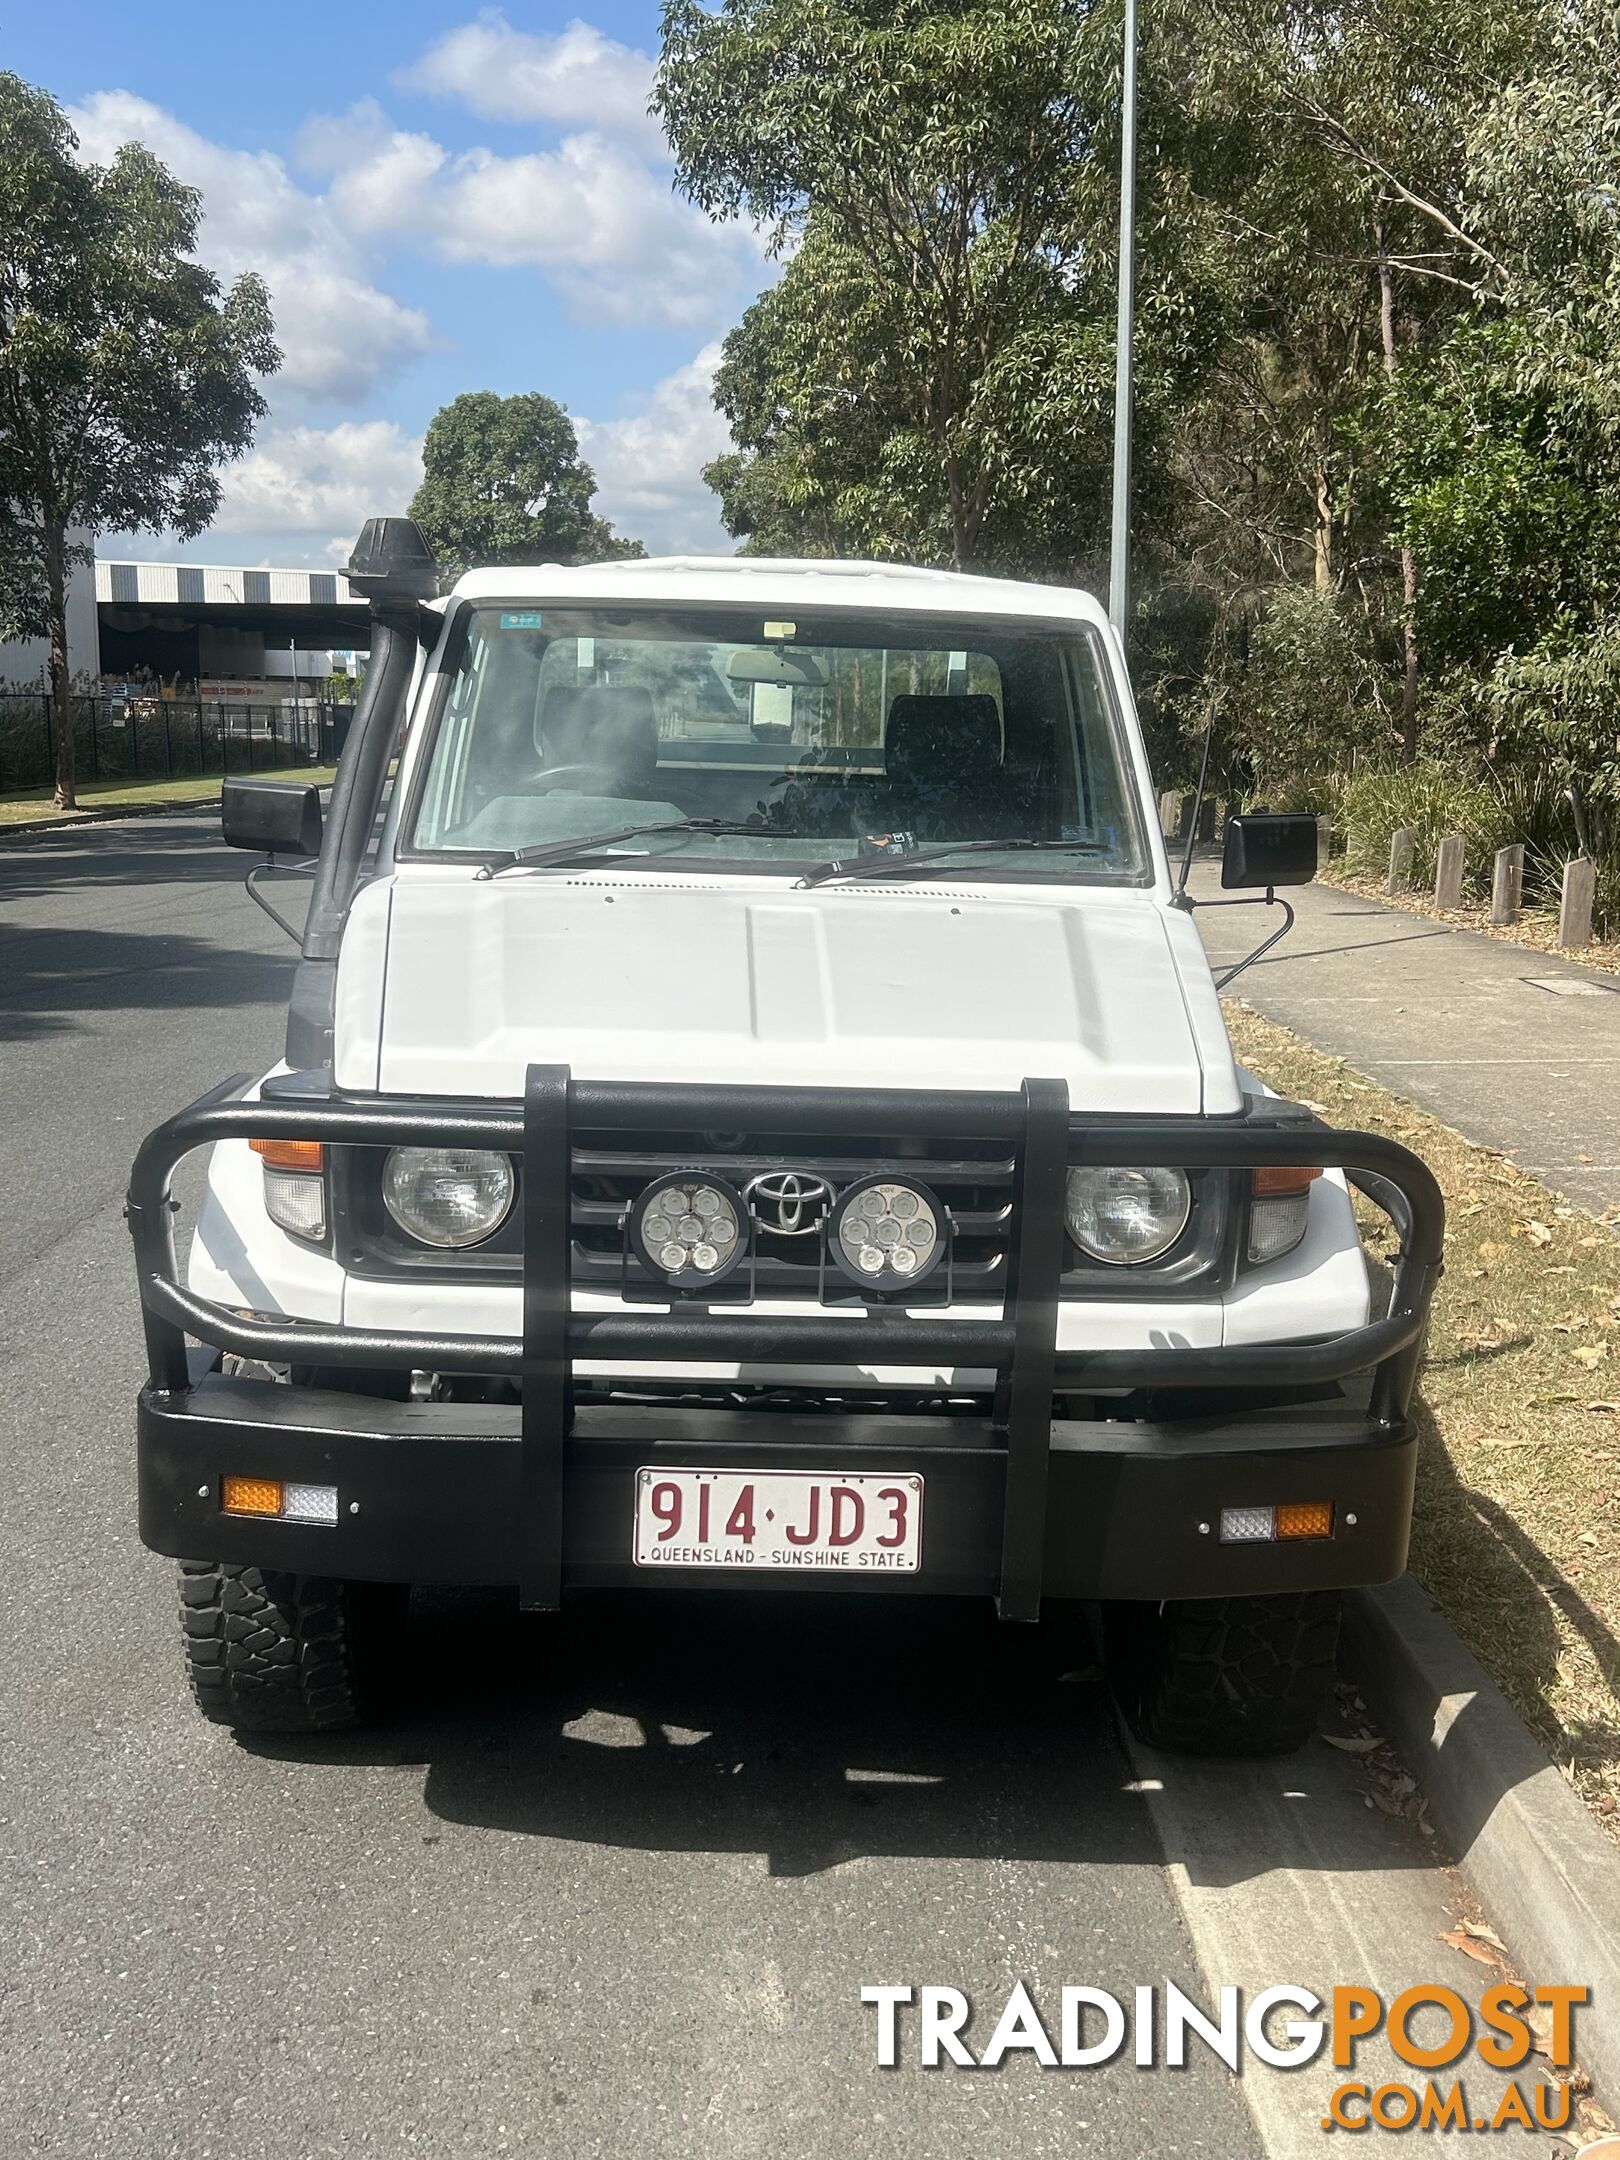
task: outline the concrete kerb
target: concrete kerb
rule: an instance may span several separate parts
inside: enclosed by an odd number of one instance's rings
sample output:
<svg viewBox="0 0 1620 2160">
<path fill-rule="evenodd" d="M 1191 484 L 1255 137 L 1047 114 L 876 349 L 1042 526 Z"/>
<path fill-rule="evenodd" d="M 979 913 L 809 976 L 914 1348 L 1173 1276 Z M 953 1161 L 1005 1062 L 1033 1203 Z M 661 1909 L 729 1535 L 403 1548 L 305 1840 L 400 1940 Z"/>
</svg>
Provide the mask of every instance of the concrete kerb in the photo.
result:
<svg viewBox="0 0 1620 2160">
<path fill-rule="evenodd" d="M 1430 1819 L 1530 1984 L 1585 1984 L 1590 1990 L 1588 2008 L 1577 2020 L 1579 2058 L 1602 2097 L 1620 2093 L 1620 1855 L 1591 1821 L 1583 1804 L 1415 1580 L 1406 1576 L 1392 1586 L 1353 1592 L 1346 1601 L 1345 1663 L 1385 1733 L 1428 1796 Z"/>
</svg>

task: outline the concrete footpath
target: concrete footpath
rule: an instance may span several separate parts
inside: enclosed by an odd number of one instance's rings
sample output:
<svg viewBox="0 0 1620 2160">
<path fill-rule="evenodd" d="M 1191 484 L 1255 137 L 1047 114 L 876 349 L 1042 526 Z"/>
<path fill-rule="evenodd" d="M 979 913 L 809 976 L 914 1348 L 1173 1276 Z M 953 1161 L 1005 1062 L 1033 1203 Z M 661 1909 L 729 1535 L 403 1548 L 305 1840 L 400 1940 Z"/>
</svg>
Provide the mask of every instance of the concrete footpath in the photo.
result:
<svg viewBox="0 0 1620 2160">
<path fill-rule="evenodd" d="M 1545 952 L 1442 923 L 1331 885 L 1317 884 L 1289 894 L 1299 919 L 1284 944 L 1236 979 L 1231 994 L 1410 1100 L 1477 1142 L 1501 1148 L 1528 1172 L 1595 1216 L 1620 1206 L 1620 977 Z M 1273 909 L 1227 907 L 1199 910 L 1196 920 L 1217 973 L 1258 944 L 1279 919 Z M 1219 896 L 1219 863 L 1196 865 L 1191 888 L 1198 899 Z"/>
</svg>

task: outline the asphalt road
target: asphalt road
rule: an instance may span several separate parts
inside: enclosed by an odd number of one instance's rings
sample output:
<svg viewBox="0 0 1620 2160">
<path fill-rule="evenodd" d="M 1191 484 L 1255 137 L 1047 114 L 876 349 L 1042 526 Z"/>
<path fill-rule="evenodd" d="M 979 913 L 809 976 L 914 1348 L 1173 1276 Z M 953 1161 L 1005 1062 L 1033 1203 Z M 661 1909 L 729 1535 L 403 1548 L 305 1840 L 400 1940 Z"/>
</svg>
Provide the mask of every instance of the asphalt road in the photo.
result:
<svg viewBox="0 0 1620 2160">
<path fill-rule="evenodd" d="M 1185 2073 L 1043 2073 L 1021 2058 L 997 2073 L 878 2071 L 862 1983 L 958 1984 L 993 2018 L 1015 1977 L 1051 2003 L 1065 1981 L 1128 1990 L 1166 1977 L 1205 1993 L 1150 1818 L 1083 1656 L 961 1608 L 595 1603 L 550 1622 L 473 1600 L 444 1600 L 412 1622 L 413 1710 L 385 1732 L 313 1745 L 247 1748 L 195 1718 L 182 1685 L 170 1570 L 134 1537 L 131 1404 L 143 1361 L 120 1203 L 130 1154 L 147 1125 L 232 1069 L 265 1067 L 277 1053 L 292 950 L 240 892 L 241 870 L 201 819 L 120 824 L 0 848 L 0 1675 L 0 2143 L 5 2153 L 83 2160 L 314 2160 L 344 2154 L 881 2155 L 1249 2160 L 1261 2150 L 1236 2082 L 1199 2050 Z M 1276 1850 L 1221 1860 L 1226 1873 L 1263 1872 Z"/>
</svg>

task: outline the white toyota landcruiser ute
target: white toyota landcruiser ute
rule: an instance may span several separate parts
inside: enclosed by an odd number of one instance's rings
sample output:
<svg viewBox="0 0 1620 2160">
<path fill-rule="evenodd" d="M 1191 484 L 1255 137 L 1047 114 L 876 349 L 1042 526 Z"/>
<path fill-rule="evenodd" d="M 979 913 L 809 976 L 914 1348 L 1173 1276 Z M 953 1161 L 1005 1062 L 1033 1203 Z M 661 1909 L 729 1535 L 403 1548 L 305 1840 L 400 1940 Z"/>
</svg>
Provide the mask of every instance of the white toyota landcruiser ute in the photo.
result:
<svg viewBox="0 0 1620 2160">
<path fill-rule="evenodd" d="M 414 525 L 373 520 L 349 568 L 373 608 L 372 658 L 324 823 L 313 787 L 228 783 L 224 837 L 314 872 L 282 1063 L 262 1080 L 231 1079 L 155 1131 L 137 1157 L 129 1201 L 151 1371 L 138 1406 L 141 1535 L 180 1564 L 185 1653 L 203 1713 L 245 1729 L 328 1730 L 352 1722 L 386 1672 L 404 1585 L 511 1586 L 526 1609 L 619 1586 L 988 1596 L 1014 1622 L 1075 1601 L 1098 1604 L 1111 1679 L 1136 1727 L 1158 1744 L 1238 1752 L 1290 1748 L 1309 1734 L 1331 1666 L 1341 1590 L 1398 1575 L 1407 1550 L 1416 1443 L 1409 1412 L 1443 1231 L 1435 1181 L 1405 1150 L 1269 1096 L 1235 1065 L 1192 912 L 1171 878 L 1120 648 L 1093 599 L 1073 590 L 863 564 L 676 560 L 478 571 L 443 598 Z M 1314 821 L 1253 815 L 1228 821 L 1223 882 L 1260 898 L 1315 871 Z M 1402 1251 L 1376 1318 L 1350 1187 L 1393 1217 Z M 213 1146 L 185 1276 L 173 1232 L 175 1164 Z"/>
</svg>

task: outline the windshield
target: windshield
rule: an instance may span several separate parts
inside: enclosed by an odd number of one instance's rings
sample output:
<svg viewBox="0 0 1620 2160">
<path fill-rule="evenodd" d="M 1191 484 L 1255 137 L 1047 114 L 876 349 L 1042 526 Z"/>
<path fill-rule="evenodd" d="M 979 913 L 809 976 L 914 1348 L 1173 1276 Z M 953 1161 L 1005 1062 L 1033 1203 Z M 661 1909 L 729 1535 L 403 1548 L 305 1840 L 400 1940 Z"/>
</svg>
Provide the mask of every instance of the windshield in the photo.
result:
<svg viewBox="0 0 1620 2160">
<path fill-rule="evenodd" d="M 1146 865 L 1092 638 L 1083 627 L 1049 628 L 999 620 L 872 618 L 846 611 L 790 620 L 732 610 L 489 607 L 466 609 L 409 828 L 414 850 L 484 858 L 602 834 L 602 853 L 681 866 L 786 870 L 955 842 L 1008 843 L 1005 861 L 988 846 L 940 873 L 1140 880 Z M 622 827 L 674 825 L 687 818 L 732 829 L 622 833 Z M 1034 841 L 1050 852 L 1035 873 L 1023 851 Z"/>
</svg>

